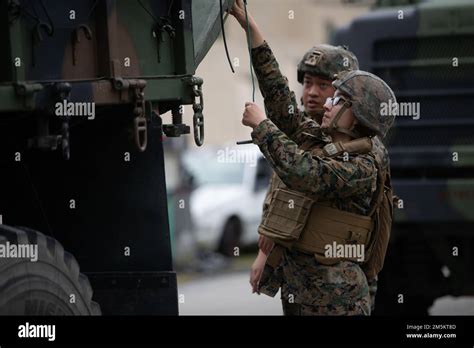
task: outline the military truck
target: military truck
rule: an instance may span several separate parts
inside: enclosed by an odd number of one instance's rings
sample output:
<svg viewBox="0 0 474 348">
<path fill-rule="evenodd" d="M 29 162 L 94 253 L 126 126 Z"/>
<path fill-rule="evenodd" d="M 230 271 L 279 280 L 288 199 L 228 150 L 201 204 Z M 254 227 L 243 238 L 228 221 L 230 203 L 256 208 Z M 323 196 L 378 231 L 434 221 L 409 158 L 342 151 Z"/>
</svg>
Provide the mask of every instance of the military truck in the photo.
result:
<svg viewBox="0 0 474 348">
<path fill-rule="evenodd" d="M 472 1 L 453 0 L 449 1 L 379 1 L 374 10 L 354 20 L 347 27 L 336 30 L 333 43 L 347 45 L 358 57 L 361 69 L 375 73 L 386 81 L 393 89 L 399 103 L 414 107 L 408 115 L 396 117 L 395 126 L 387 140 L 390 155 L 393 184 L 396 195 L 400 198 L 384 268 L 379 276 L 379 288 L 376 300 L 375 314 L 426 314 L 435 299 L 445 295 L 474 295 L 474 258 L 471 250 L 474 244 L 474 135 L 472 131 L 474 123 L 474 6 Z"/>
<path fill-rule="evenodd" d="M 219 34 L 221 14 L 233 1 L 193 0 L 38 0 L 0 0 L 0 9 L 0 153 L 0 315 L 119 314 L 155 314 L 176 315 L 178 311 L 176 275 L 172 268 L 163 156 L 163 141 L 167 138 L 193 133 L 197 145 L 202 145 L 204 133 L 202 78 L 194 76 L 197 67 Z M 190 126 L 183 121 L 182 105 L 192 105 L 194 113 Z M 167 125 L 162 116 L 170 110 L 173 121 Z"/>
</svg>

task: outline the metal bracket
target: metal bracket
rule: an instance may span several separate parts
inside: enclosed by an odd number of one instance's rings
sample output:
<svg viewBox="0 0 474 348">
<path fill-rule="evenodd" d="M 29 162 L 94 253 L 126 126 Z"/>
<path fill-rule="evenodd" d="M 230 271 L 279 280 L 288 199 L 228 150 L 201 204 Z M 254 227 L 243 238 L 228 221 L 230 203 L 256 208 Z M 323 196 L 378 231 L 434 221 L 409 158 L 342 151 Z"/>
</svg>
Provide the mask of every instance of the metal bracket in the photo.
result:
<svg viewBox="0 0 474 348">
<path fill-rule="evenodd" d="M 37 119 L 37 136 L 32 138 L 28 139 L 28 148 L 36 148 L 41 150 L 45 150 L 56 151 L 58 147 L 62 142 L 61 135 L 51 135 L 49 132 L 49 119 L 47 115 L 40 115 Z"/>
<path fill-rule="evenodd" d="M 36 46 L 38 46 L 44 39 L 41 31 L 44 30 L 49 37 L 51 37 L 52 36 L 54 31 L 51 25 L 47 23 L 43 22 L 38 22 L 35 26 L 35 27 L 32 33 L 32 66 L 34 67 L 36 64 Z"/>
<path fill-rule="evenodd" d="M 73 65 L 75 66 L 77 62 L 77 54 L 76 45 L 81 42 L 80 41 L 80 35 L 79 35 L 81 31 L 83 32 L 86 39 L 90 41 L 91 39 L 92 41 L 92 31 L 89 26 L 85 24 L 81 24 L 74 29 L 72 33 L 72 51 Z"/>
<path fill-rule="evenodd" d="M 166 135 L 168 137 L 179 137 L 182 135 L 186 134 L 190 134 L 190 127 L 185 124 L 184 125 L 182 119 L 182 115 L 178 107 L 172 109 L 172 124 L 164 125 L 163 126 L 163 131 Z"/>
<path fill-rule="evenodd" d="M 35 105 L 35 97 L 36 93 L 42 90 L 43 90 L 43 85 L 39 83 L 31 83 L 19 82 L 14 84 L 15 90 L 17 95 L 25 97 L 24 98 L 24 105 L 29 109 L 34 109 Z"/>
<path fill-rule="evenodd" d="M 147 146 L 147 125 L 145 101 L 145 97 L 144 90 L 147 84 L 146 80 L 138 79 L 125 79 L 118 77 L 113 80 L 114 88 L 122 93 L 127 90 L 129 93 L 128 97 L 133 101 L 134 108 L 133 113 L 135 117 L 133 123 L 133 131 L 135 142 L 139 151 L 144 152 Z M 123 93 L 122 98 L 123 100 Z"/>
<path fill-rule="evenodd" d="M 69 129 L 70 117 L 65 117 L 62 119 L 61 130 L 61 141 L 62 153 L 65 160 L 70 160 L 70 146 Z M 59 100 L 64 100 L 69 101 L 72 87 L 70 83 L 65 82 L 55 83 L 55 90 Z"/>
<path fill-rule="evenodd" d="M 146 80 L 128 80 L 129 88 L 132 92 L 132 97 L 134 101 L 134 107 L 133 114 L 135 115 L 134 124 L 134 136 L 137 147 L 140 152 L 145 152 L 147 145 L 147 124 L 146 113 L 144 88 L 146 87 Z"/>
<path fill-rule="evenodd" d="M 160 17 L 160 20 L 152 30 L 152 34 L 155 39 L 156 37 L 157 43 L 157 53 L 158 63 L 161 63 L 161 58 L 160 47 L 162 42 L 164 42 L 163 33 L 167 33 L 172 40 L 175 38 L 176 34 L 176 29 L 172 26 L 170 21 L 168 18 L 164 17 Z"/>
<path fill-rule="evenodd" d="M 61 127 L 61 135 L 54 135 L 50 134 L 50 123 L 51 109 L 49 111 L 37 116 L 37 136 L 28 139 L 28 147 L 43 150 L 56 151 L 61 146 L 62 153 L 65 160 L 70 160 L 69 125 L 70 117 L 63 117 Z M 55 83 L 54 85 L 53 93 L 57 96 L 55 100 L 69 100 L 72 87 L 70 83 L 64 82 Z M 43 86 L 36 84 L 26 84 L 17 84 L 17 93 L 25 95 L 33 95 L 39 90 L 43 89 Z"/>
<path fill-rule="evenodd" d="M 202 146 L 204 141 L 204 116 L 202 112 L 204 108 L 204 102 L 202 90 L 202 86 L 203 82 L 202 78 L 196 77 L 191 77 L 187 78 L 183 78 L 184 82 L 193 87 L 193 94 L 195 98 L 195 102 L 193 104 L 193 108 L 194 114 L 193 119 L 194 135 L 194 139 L 197 146 Z"/>
<path fill-rule="evenodd" d="M 143 153 L 146 149 L 147 145 L 147 121 L 145 117 L 138 117 L 134 118 L 134 136 L 135 142 L 139 151 Z"/>
</svg>

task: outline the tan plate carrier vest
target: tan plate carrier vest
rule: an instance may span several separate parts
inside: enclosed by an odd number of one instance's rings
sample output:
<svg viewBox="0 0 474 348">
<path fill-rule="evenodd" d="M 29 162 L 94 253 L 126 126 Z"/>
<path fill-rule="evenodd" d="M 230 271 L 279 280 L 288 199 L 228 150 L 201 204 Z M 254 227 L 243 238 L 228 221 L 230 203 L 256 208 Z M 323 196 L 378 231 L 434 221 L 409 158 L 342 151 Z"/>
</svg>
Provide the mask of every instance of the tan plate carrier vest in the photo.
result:
<svg viewBox="0 0 474 348">
<path fill-rule="evenodd" d="M 325 257 L 326 245 L 341 245 L 355 244 L 364 245 L 364 260 L 369 260 L 371 249 L 370 241 L 374 227 L 373 214 L 381 200 L 381 190 L 377 190 L 368 216 L 343 211 L 330 206 L 330 202 L 315 198 L 287 188 L 274 172 L 270 190 L 265 203 L 270 205 L 258 229 L 259 233 L 272 239 L 276 245 L 266 262 L 273 267 L 278 266 L 283 250 L 280 246 L 297 250 L 314 255 L 318 262 L 327 265 L 331 265 L 343 260 L 349 260 L 360 263 L 365 263 L 356 257 L 351 258 L 347 257 Z M 331 143 L 322 148 L 311 149 L 312 156 L 333 157 L 343 153 L 369 153 L 372 149 L 372 142 L 370 138 L 361 138 L 345 143 Z"/>
</svg>

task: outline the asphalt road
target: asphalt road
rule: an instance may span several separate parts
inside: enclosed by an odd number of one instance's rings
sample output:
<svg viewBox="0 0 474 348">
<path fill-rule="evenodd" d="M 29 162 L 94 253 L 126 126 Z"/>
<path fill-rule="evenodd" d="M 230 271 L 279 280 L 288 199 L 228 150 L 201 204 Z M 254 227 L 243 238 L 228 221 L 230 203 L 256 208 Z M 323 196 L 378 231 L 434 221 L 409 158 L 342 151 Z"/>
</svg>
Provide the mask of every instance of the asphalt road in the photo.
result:
<svg viewBox="0 0 474 348">
<path fill-rule="evenodd" d="M 212 276 L 197 280 L 192 280 L 187 282 L 182 285 L 178 284 L 179 304 L 180 315 L 282 315 L 279 292 L 274 298 L 264 295 L 252 294 L 250 285 L 248 272 L 237 272 L 239 273 L 225 274 L 212 277 Z"/>
<path fill-rule="evenodd" d="M 248 272 L 239 271 L 225 274 L 219 274 L 214 276 L 210 275 L 203 278 L 185 281 L 178 284 L 178 293 L 180 296 L 179 310 L 181 315 L 282 315 L 282 311 L 281 307 L 279 293 L 273 298 L 263 295 L 252 294 L 249 282 L 249 277 Z M 455 298 L 447 296 L 436 300 L 430 311 L 430 315 L 474 315 L 474 298 L 470 297 L 465 297 Z"/>
</svg>

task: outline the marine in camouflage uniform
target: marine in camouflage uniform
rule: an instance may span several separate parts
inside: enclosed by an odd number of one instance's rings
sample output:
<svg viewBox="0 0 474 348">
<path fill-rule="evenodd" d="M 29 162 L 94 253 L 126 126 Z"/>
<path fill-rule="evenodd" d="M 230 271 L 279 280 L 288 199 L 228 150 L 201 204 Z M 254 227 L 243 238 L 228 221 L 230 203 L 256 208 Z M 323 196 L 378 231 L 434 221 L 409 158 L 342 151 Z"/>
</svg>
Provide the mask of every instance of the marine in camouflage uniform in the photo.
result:
<svg viewBox="0 0 474 348">
<path fill-rule="evenodd" d="M 265 102 L 268 119 L 262 122 L 252 133 L 252 137 L 272 166 L 278 176 L 288 188 L 316 196 L 329 197 L 336 208 L 345 211 L 367 215 L 376 182 L 375 156 L 379 157 L 379 161 L 388 167 L 388 157 L 385 149 L 377 137 L 373 140 L 377 145 L 371 154 L 352 154 L 347 162 L 340 156 L 333 158 L 314 157 L 307 150 L 328 144 L 331 140 L 322 130 L 318 123 L 297 109 L 295 94 L 289 90 L 287 80 L 282 75 L 273 54 L 267 43 L 264 44 L 252 50 L 252 60 Z M 351 315 L 369 315 L 372 303 L 366 277 L 358 264 L 350 261 L 342 261 L 335 265 L 329 266 L 319 263 L 313 255 L 309 255 L 296 250 L 285 249 L 281 262 L 274 268 L 267 264 L 260 282 L 259 291 L 273 297 L 281 286 L 284 314 Z M 344 53 L 342 49 L 327 45 L 321 45 L 308 52 L 314 56 L 305 59 L 310 62 L 313 58 L 316 64 L 324 68 L 325 61 L 321 51 L 342 54 L 339 58 L 343 63 Z M 272 192 L 276 177 L 274 174 L 269 192 Z M 268 196 L 264 206 L 264 218 L 268 208 Z M 376 280 L 372 278 L 372 288 L 376 287 Z M 302 75 L 297 76 L 301 83 Z M 347 69 L 347 64 L 340 68 Z"/>
<path fill-rule="evenodd" d="M 298 65 L 297 72 L 298 83 L 303 84 L 305 74 L 319 76 L 328 80 L 332 80 L 335 74 L 348 69 L 358 69 L 358 63 L 357 59 L 353 53 L 344 48 L 325 44 L 321 44 L 314 47 L 305 54 Z M 274 113 L 278 113 L 281 109 L 285 109 L 292 104 L 285 105 L 284 100 L 291 102 L 291 98 L 279 98 L 279 96 L 289 92 L 286 90 L 278 91 L 278 86 L 287 87 L 287 82 L 281 73 L 275 58 L 269 48 L 265 42 L 267 58 L 260 50 L 253 49 L 252 61 L 257 64 L 260 59 L 263 63 L 257 74 L 259 80 L 261 89 L 265 99 L 266 108 L 271 118 Z M 389 169 L 389 158 L 388 153 L 384 145 L 378 136 L 372 138 L 373 146 L 373 150 L 377 157 L 379 163 L 382 163 L 385 170 Z M 371 300 L 371 310 L 374 310 L 377 287 L 377 277 L 371 277 L 368 281 Z M 302 112 L 304 118 L 311 118 L 320 124 L 325 109 L 321 109 L 309 115 L 306 111 Z M 271 182 L 266 197 L 263 209 L 263 217 L 268 209 L 268 202 L 271 197 L 273 184 L 275 176 L 272 176 Z M 330 142 L 332 138 L 327 134 L 323 134 L 321 146 Z M 278 100 L 277 104 L 274 100 Z"/>
</svg>

